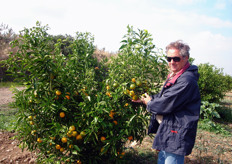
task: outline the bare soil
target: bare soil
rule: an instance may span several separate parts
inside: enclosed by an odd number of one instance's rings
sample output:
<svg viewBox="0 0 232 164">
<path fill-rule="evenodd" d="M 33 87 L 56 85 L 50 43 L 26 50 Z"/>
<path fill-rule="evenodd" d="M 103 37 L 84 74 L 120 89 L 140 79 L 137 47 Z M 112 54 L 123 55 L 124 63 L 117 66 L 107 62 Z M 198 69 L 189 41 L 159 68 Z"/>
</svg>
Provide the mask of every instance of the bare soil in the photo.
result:
<svg viewBox="0 0 232 164">
<path fill-rule="evenodd" d="M 12 138 L 16 135 L 15 134 L 14 132 L 0 131 L 0 164 L 34 164 L 35 162 L 36 157 L 35 154 L 30 152 L 26 150 L 22 151 L 22 149 L 17 145 L 19 145 L 19 141 Z M 1 107 L 2 106 L 11 103 L 13 100 L 13 95 L 14 95 L 10 89 L 8 88 L 0 88 L 0 109 Z M 24 88 L 21 87 L 17 88 L 19 89 L 19 90 Z"/>
<path fill-rule="evenodd" d="M 10 89 L 8 88 L 0 88 L 0 105 L 4 105 L 9 103 L 13 101 L 13 95 L 14 95 Z M 22 88 L 17 88 L 20 89 Z"/>
<path fill-rule="evenodd" d="M 0 163 L 3 164 L 35 164 L 36 156 L 35 154 L 25 150 L 23 152 L 21 148 L 18 147 L 19 141 L 11 138 L 15 135 L 14 133 L 3 131 L 5 132 L 0 132 Z"/>
</svg>

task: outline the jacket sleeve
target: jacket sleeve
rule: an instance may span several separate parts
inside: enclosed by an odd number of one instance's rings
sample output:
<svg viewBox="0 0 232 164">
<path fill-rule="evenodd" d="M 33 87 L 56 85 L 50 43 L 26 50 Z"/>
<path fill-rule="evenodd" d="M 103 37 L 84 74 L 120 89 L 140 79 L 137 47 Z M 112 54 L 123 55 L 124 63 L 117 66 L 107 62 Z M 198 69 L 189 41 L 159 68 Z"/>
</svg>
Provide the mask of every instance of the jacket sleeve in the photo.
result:
<svg viewBox="0 0 232 164">
<path fill-rule="evenodd" d="M 197 83 L 194 81 L 189 80 L 185 79 L 186 80 L 181 79 L 183 80 L 176 81 L 178 82 L 172 86 L 168 88 L 165 88 L 162 94 L 160 94 L 157 96 L 152 97 L 152 100 L 148 102 L 147 106 L 147 110 L 153 114 L 166 115 L 175 111 L 181 110 L 183 106 L 189 102 L 187 101 L 190 101 L 194 95 L 194 90 L 196 89 Z"/>
</svg>

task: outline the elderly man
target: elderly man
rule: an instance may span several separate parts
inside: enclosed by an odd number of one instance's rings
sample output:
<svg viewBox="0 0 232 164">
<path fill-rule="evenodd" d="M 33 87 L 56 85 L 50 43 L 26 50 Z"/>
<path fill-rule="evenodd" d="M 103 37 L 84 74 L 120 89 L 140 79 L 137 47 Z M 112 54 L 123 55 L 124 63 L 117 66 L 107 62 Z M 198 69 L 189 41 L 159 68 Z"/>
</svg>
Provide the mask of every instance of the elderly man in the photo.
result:
<svg viewBox="0 0 232 164">
<path fill-rule="evenodd" d="M 169 67 L 171 72 L 168 77 L 160 93 L 156 95 L 152 95 L 150 96 L 146 94 L 141 100 L 147 106 L 147 110 L 152 113 L 151 122 L 149 128 L 149 133 L 156 133 L 156 134 L 152 148 L 159 150 L 158 159 L 158 164 L 184 164 L 184 156 L 189 155 L 192 151 L 195 141 L 197 129 L 197 125 L 200 113 L 200 105 L 201 103 L 199 90 L 197 82 L 199 77 L 197 65 L 190 65 L 189 60 L 189 46 L 185 44 L 181 41 L 177 41 L 169 44 L 166 48 L 167 59 Z"/>
</svg>

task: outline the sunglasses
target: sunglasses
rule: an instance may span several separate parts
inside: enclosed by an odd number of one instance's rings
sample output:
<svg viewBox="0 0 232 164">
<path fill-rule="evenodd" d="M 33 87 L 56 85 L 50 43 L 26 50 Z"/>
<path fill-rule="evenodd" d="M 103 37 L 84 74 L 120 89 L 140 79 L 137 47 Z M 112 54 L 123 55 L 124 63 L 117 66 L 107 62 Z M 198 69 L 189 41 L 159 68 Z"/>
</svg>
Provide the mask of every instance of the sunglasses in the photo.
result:
<svg viewBox="0 0 232 164">
<path fill-rule="evenodd" d="M 174 62 L 180 62 L 181 58 L 179 57 L 166 57 L 167 61 L 170 62 L 171 62 L 172 58 Z"/>
</svg>

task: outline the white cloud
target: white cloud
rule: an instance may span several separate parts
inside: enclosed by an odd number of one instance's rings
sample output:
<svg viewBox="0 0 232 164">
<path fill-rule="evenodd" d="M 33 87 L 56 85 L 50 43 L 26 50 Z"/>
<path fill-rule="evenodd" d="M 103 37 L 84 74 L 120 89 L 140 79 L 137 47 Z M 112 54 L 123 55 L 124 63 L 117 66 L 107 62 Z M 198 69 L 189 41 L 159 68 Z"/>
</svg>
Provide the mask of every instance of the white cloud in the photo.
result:
<svg viewBox="0 0 232 164">
<path fill-rule="evenodd" d="M 232 28 L 232 22 L 230 21 L 225 21 L 216 17 L 214 17 L 203 15 L 196 15 L 195 19 L 199 21 L 197 22 L 203 24 L 201 25 L 206 25 L 216 28 Z"/>
<path fill-rule="evenodd" d="M 180 5 L 192 5 L 193 4 L 205 2 L 207 0 L 175 0 L 174 2 Z M 173 0 L 169 0 L 169 1 L 173 2 Z"/>
<path fill-rule="evenodd" d="M 231 64 L 230 65 L 232 58 L 231 49 L 232 41 L 232 37 L 226 37 L 219 34 L 214 34 L 209 31 L 202 31 L 192 36 L 190 40 L 191 45 L 190 45 L 192 50 L 191 51 L 192 57 L 196 59 L 195 60 L 197 64 L 204 63 L 209 63 L 214 65 L 218 68 L 224 68 L 224 72 L 228 74 L 232 75 Z"/>
<path fill-rule="evenodd" d="M 120 0 L 116 1 L 98 0 L 99 1 L 89 0 L 84 1 L 78 0 L 69 0 L 65 1 L 53 0 L 47 0 L 35 1 L 24 0 L 20 1 L 15 1 L 13 6 L 10 1 L 4 1 L 4 6 L 9 6 L 0 10 L 1 20 L 15 30 L 21 30 L 25 27 L 34 27 L 37 20 L 42 22 L 42 25 L 48 24 L 51 29 L 48 33 L 57 34 L 73 34 L 78 31 L 83 32 L 91 32 L 95 37 L 95 44 L 100 48 L 105 47 L 107 51 L 117 51 L 120 46 L 120 42 L 127 31 L 126 25 L 133 25 L 135 29 L 146 29 L 153 35 L 154 41 L 157 47 L 163 48 L 172 41 L 180 39 L 189 44 L 191 48 L 191 53 L 200 63 L 208 61 L 213 63 L 217 62 L 221 67 L 221 63 L 228 63 L 227 59 L 223 62 L 224 58 L 217 59 L 215 56 L 219 55 L 226 55 L 226 58 L 230 58 L 229 54 L 232 54 L 230 46 L 232 42 L 231 33 L 225 33 L 232 30 L 232 23 L 231 19 L 226 21 L 212 15 L 200 14 L 194 10 L 179 10 L 171 5 L 167 6 L 158 4 L 152 0 L 146 0 L 142 1 L 136 0 Z M 189 7 L 206 2 L 206 0 L 178 0 L 174 2 L 180 5 L 189 5 Z M 222 0 L 220 5 L 214 7 L 222 8 L 228 6 L 223 6 Z M 171 0 L 164 0 L 164 3 L 175 3 Z M 230 66 L 230 63 L 226 64 Z"/>
<path fill-rule="evenodd" d="M 214 9 L 217 9 L 222 10 L 226 8 L 226 4 L 224 3 L 222 3 L 218 2 L 220 3 L 216 3 L 214 7 L 216 8 Z"/>
</svg>

